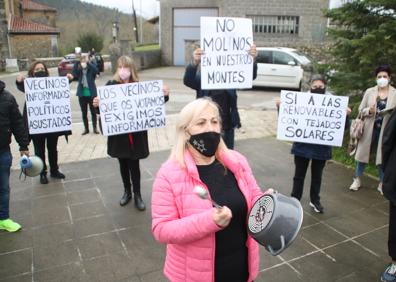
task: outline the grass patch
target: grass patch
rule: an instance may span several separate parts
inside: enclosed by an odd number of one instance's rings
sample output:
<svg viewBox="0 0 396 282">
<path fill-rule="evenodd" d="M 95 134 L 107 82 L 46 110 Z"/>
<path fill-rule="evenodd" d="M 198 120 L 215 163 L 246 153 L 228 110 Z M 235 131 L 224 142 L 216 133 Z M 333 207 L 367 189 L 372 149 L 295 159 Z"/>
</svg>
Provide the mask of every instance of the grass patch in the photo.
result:
<svg viewBox="0 0 396 282">
<path fill-rule="evenodd" d="M 345 165 L 353 168 L 354 170 L 356 167 L 356 162 L 353 155 L 352 157 L 348 155 L 347 151 L 349 139 L 349 128 L 346 128 L 342 147 L 333 147 L 333 160 L 334 160 Z M 356 117 L 358 113 L 358 109 L 362 98 L 363 97 L 359 95 L 349 97 L 349 106 L 352 110 L 350 118 L 350 122 Z M 372 176 L 379 177 L 378 170 L 375 164 L 375 156 L 376 150 L 372 150 L 370 157 L 370 160 L 368 164 L 365 169 L 365 173 Z"/>
<path fill-rule="evenodd" d="M 134 51 L 138 51 L 136 52 L 143 51 L 148 51 L 159 50 L 160 48 L 159 44 L 149 44 L 151 45 L 146 45 L 136 46 L 134 49 Z"/>
<path fill-rule="evenodd" d="M 353 156 L 352 157 L 347 154 L 347 145 L 343 145 L 342 147 L 333 147 L 332 155 L 333 157 L 332 159 L 347 166 L 351 167 L 356 168 L 356 162 Z M 377 168 L 375 165 L 375 158 L 370 158 L 374 160 L 367 165 L 365 169 L 365 173 L 370 175 L 372 176 L 379 177 Z"/>
</svg>

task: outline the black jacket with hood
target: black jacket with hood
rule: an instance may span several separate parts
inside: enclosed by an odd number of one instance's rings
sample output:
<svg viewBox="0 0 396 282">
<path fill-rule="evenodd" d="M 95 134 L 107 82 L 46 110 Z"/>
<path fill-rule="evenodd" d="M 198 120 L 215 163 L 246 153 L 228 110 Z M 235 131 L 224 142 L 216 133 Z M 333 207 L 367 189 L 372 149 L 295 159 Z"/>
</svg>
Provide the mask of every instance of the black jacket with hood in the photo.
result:
<svg viewBox="0 0 396 282">
<path fill-rule="evenodd" d="M 24 151 L 28 150 L 29 141 L 27 131 L 25 127 L 24 121 L 15 98 L 11 93 L 5 90 L 5 83 L 2 81 L 0 81 L 0 153 L 5 151 L 10 150 L 11 137 L 12 133 L 20 147 L 20 151 Z"/>
</svg>

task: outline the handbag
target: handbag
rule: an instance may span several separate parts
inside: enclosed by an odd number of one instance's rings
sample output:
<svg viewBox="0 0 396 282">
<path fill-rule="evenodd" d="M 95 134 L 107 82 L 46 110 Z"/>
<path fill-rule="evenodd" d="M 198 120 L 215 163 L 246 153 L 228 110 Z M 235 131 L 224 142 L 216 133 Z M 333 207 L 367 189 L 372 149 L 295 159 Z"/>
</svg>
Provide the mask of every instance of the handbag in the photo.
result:
<svg viewBox="0 0 396 282">
<path fill-rule="evenodd" d="M 348 147 L 348 154 L 351 156 L 355 154 L 356 152 L 358 142 L 362 136 L 364 131 L 364 118 L 362 112 L 359 112 L 358 116 L 353 120 L 350 126 L 350 139 Z"/>
</svg>

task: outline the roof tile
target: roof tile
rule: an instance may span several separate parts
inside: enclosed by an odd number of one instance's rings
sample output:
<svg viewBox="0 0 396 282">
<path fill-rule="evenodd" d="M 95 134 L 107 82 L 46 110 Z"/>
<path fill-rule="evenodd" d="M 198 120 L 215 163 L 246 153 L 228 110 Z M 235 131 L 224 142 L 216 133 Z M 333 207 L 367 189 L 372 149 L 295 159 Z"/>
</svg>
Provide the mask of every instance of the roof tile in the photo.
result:
<svg viewBox="0 0 396 282">
<path fill-rule="evenodd" d="M 16 16 L 15 15 L 11 15 L 9 32 L 12 33 L 44 33 L 53 34 L 60 33 L 59 29 L 49 26 L 42 24 L 32 22 Z"/>
<path fill-rule="evenodd" d="M 34 2 L 30 0 L 22 0 L 22 6 L 23 10 L 28 10 L 45 11 L 57 11 L 56 9 L 45 5 Z"/>
</svg>

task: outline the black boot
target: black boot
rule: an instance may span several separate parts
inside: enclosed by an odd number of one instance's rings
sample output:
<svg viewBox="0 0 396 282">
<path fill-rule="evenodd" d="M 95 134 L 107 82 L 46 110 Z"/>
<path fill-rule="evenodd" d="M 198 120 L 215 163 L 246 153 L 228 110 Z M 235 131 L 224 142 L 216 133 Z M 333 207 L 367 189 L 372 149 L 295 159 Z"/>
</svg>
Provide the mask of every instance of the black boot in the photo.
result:
<svg viewBox="0 0 396 282">
<path fill-rule="evenodd" d="M 96 120 L 92 120 L 93 132 L 95 134 L 99 134 L 99 132 L 97 128 L 97 124 Z"/>
<path fill-rule="evenodd" d="M 89 133 L 88 121 L 87 118 L 83 118 L 83 120 L 84 128 L 85 128 L 82 134 L 83 135 L 85 135 Z"/>
<path fill-rule="evenodd" d="M 65 179 L 65 175 L 58 170 L 51 172 L 50 175 L 52 178 L 63 179 Z"/>
<path fill-rule="evenodd" d="M 129 188 L 125 188 L 124 193 L 124 194 L 120 200 L 120 205 L 122 206 L 126 206 L 124 205 L 128 204 L 132 197 L 131 190 L 130 186 Z"/>
<path fill-rule="evenodd" d="M 48 183 L 47 173 L 46 172 L 42 172 L 41 174 L 40 172 L 40 183 L 43 184 L 48 184 Z"/>
<path fill-rule="evenodd" d="M 141 193 L 134 193 L 134 203 L 136 208 L 140 211 L 144 211 L 146 208 L 145 203 L 144 203 L 142 198 L 140 194 Z"/>
</svg>

